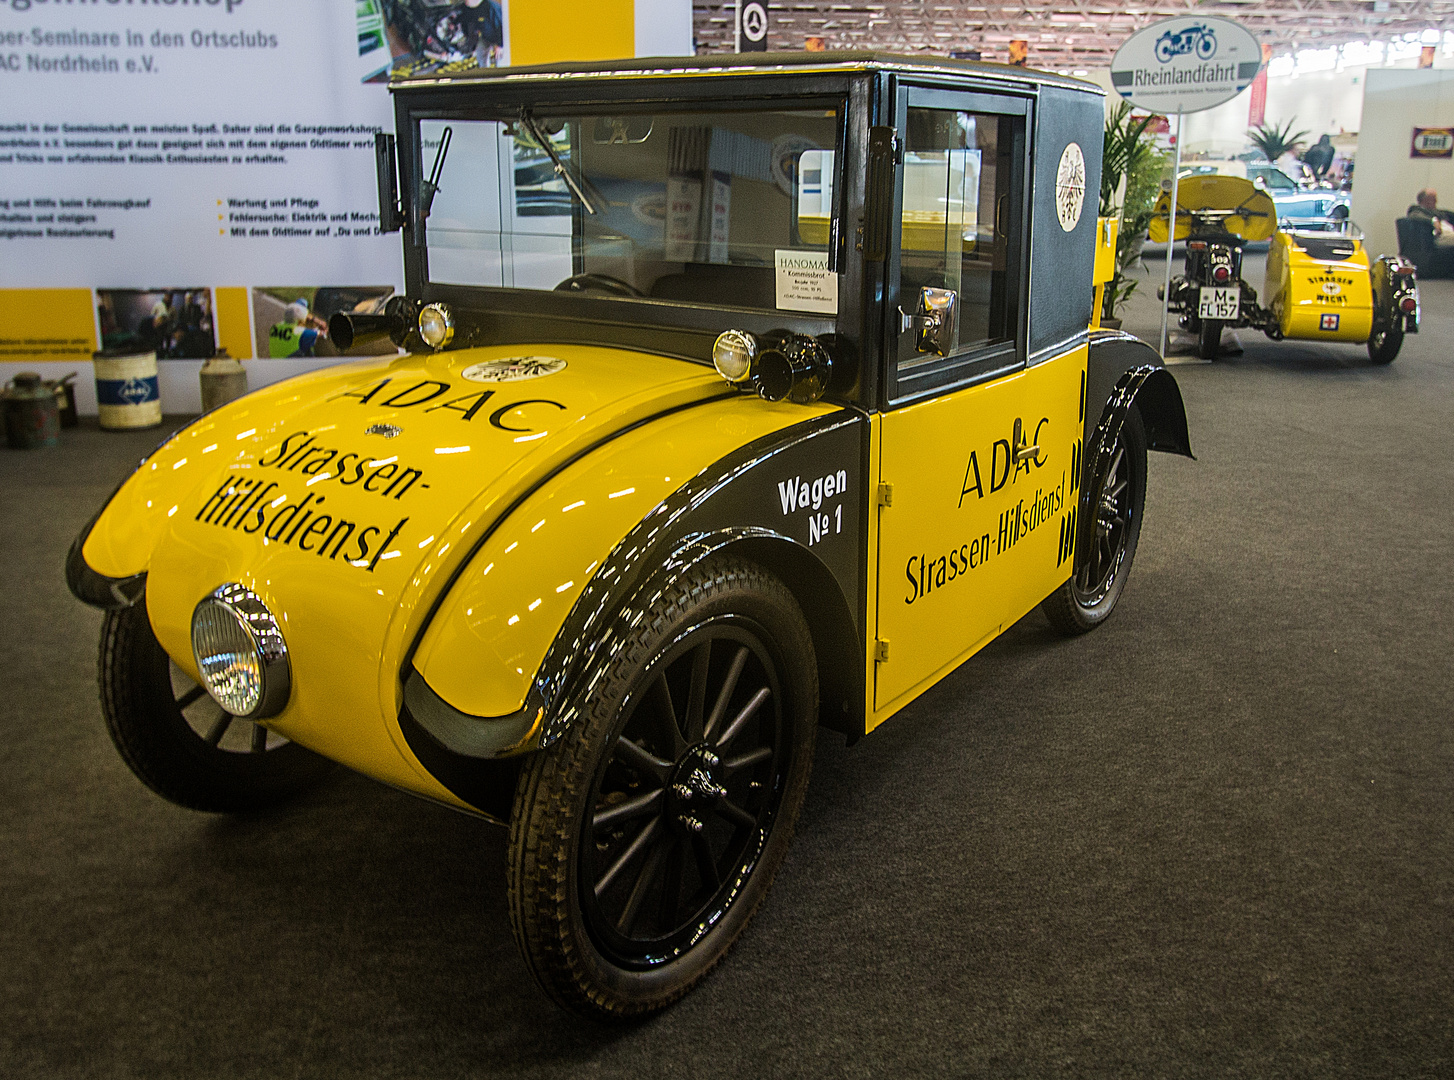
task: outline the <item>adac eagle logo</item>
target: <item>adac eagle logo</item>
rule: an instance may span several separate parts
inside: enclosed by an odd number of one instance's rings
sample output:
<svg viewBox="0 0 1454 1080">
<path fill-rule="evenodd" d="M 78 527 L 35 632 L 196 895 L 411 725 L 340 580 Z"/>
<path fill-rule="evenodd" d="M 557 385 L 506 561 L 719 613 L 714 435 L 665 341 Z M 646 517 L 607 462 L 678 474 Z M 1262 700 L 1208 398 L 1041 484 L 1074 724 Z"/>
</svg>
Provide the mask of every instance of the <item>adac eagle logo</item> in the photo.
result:
<svg viewBox="0 0 1454 1080">
<path fill-rule="evenodd" d="M 460 374 L 465 380 L 477 382 L 513 382 L 538 378 L 559 372 L 567 366 L 566 361 L 555 357 L 533 355 L 506 358 L 474 364 L 464 369 Z"/>
</svg>

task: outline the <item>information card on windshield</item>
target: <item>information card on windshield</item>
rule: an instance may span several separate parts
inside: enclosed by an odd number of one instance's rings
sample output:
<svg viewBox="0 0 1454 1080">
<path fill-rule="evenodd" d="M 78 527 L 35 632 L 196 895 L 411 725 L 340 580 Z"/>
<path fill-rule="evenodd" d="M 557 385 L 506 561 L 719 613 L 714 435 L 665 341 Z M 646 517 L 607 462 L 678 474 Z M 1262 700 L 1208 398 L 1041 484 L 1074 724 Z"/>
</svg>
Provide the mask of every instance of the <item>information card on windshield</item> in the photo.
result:
<svg viewBox="0 0 1454 1080">
<path fill-rule="evenodd" d="M 828 271 L 827 252 L 781 249 L 775 249 L 776 277 L 776 305 L 778 309 L 823 314 L 838 314 L 838 274 Z"/>
</svg>

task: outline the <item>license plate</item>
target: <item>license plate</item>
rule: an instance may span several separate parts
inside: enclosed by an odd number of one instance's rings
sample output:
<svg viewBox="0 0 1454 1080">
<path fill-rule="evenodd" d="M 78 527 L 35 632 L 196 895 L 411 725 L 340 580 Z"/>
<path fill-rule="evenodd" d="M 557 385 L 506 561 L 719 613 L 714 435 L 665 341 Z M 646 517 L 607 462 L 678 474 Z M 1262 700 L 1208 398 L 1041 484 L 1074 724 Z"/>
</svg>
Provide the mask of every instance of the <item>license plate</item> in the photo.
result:
<svg viewBox="0 0 1454 1080">
<path fill-rule="evenodd" d="M 1236 287 L 1200 287 L 1198 318 L 1226 321 L 1236 320 L 1239 316 L 1240 308 L 1240 289 Z"/>
</svg>

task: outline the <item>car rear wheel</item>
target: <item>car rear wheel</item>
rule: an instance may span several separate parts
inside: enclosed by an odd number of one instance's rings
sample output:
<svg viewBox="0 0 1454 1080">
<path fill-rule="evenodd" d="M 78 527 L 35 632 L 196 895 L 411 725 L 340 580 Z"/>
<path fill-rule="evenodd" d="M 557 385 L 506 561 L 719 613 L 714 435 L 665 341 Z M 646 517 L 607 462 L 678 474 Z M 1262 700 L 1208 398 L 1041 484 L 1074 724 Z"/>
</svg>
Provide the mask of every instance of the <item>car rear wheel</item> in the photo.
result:
<svg viewBox="0 0 1454 1080">
<path fill-rule="evenodd" d="M 1146 475 L 1146 436 L 1138 409 L 1130 409 L 1110 455 L 1092 480 L 1090 510 L 1095 514 L 1090 548 L 1073 577 L 1042 602 L 1042 609 L 1050 623 L 1064 635 L 1073 636 L 1094 629 L 1109 617 L 1123 592 L 1137 546 L 1145 497 Z"/>
<path fill-rule="evenodd" d="M 625 1020 L 658 1011 L 688 992 L 722 958 L 759 907 L 786 852 L 807 785 L 815 739 L 817 683 L 811 637 L 799 607 L 782 583 L 751 563 L 722 558 L 697 567 L 661 593 L 594 689 L 575 726 L 528 764 L 518 786 L 511 826 L 509 879 L 512 925 L 526 962 L 546 992 L 560 1005 L 596 1019 Z"/>
<path fill-rule="evenodd" d="M 128 767 L 154 792 L 179 805 L 201 811 L 238 812 L 262 809 L 274 805 L 311 786 L 332 768 L 332 763 L 258 725 L 230 715 L 168 657 L 153 634 L 142 600 L 128 609 L 108 612 L 102 626 L 98 672 L 102 710 L 110 736 Z"/>
<path fill-rule="evenodd" d="M 1400 351 L 1404 335 L 1403 331 L 1392 327 L 1376 325 L 1367 343 L 1368 352 L 1372 362 L 1379 365 L 1391 364 Z"/>
</svg>

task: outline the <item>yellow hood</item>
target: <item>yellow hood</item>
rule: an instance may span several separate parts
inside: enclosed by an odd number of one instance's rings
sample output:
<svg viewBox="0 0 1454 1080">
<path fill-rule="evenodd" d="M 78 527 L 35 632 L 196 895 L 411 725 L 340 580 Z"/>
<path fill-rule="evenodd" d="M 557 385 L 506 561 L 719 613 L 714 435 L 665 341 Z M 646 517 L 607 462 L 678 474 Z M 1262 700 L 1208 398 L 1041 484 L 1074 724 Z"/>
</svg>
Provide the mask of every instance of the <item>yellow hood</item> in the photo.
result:
<svg viewBox="0 0 1454 1080">
<path fill-rule="evenodd" d="M 277 549 L 334 574 L 355 570 L 376 574 L 389 559 L 400 559 L 409 544 L 440 529 L 481 491 L 521 485 L 604 436 L 662 411 L 723 392 L 723 384 L 711 369 L 655 356 L 587 346 L 485 348 L 339 366 L 267 388 L 200 420 L 156 452 L 116 496 L 85 542 L 85 561 L 99 573 L 118 578 L 148 569 L 153 550 L 165 537 L 206 546 L 244 537 L 251 547 Z"/>
<path fill-rule="evenodd" d="M 478 536 L 539 480 L 597 443 L 658 414 L 723 395 L 727 388 L 711 368 L 645 354 L 588 346 L 517 346 L 484 348 L 338 366 L 265 389 L 201 419 L 157 451 L 115 496 L 86 539 L 82 555 L 91 568 L 112 578 L 148 572 L 147 608 L 159 641 L 184 668 L 191 669 L 190 618 L 196 602 L 223 582 L 239 581 L 259 594 L 280 617 L 296 663 L 311 669 L 274 725 L 297 740 L 382 778 L 418 789 L 418 777 L 393 776 L 381 762 L 399 756 L 370 740 L 387 739 L 380 725 L 357 727 L 341 749 L 328 718 L 370 713 L 397 694 L 397 666 L 432 596 Z"/>
</svg>

